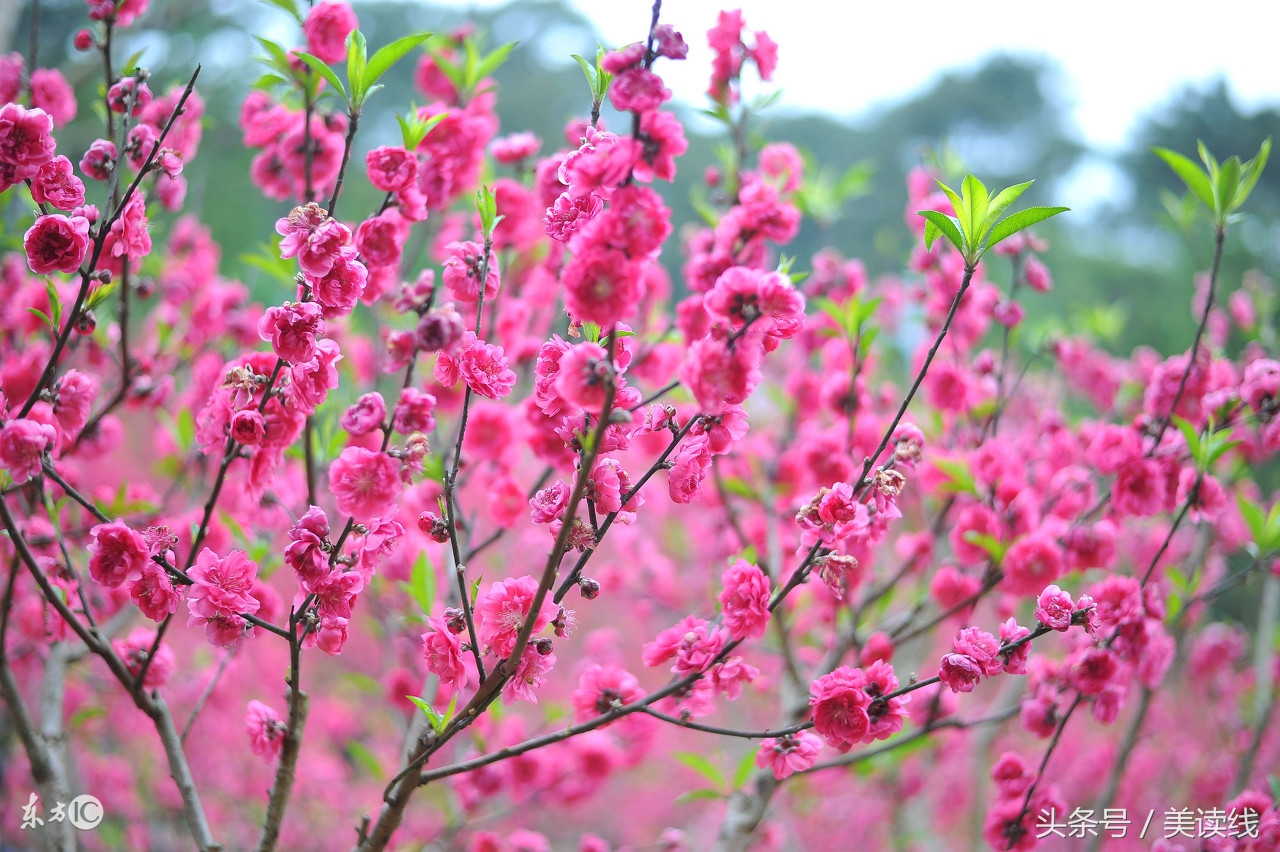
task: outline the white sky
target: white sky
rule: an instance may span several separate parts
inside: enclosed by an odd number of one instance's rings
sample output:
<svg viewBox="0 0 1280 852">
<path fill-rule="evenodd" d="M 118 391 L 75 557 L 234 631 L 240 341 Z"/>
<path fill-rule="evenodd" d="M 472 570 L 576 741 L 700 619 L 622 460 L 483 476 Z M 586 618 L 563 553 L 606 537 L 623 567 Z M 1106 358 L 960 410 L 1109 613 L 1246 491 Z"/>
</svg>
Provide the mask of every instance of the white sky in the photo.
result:
<svg viewBox="0 0 1280 852">
<path fill-rule="evenodd" d="M 784 90 L 781 104 L 852 116 L 922 89 L 943 70 L 973 67 L 984 55 L 1001 50 L 1047 57 L 1063 67 L 1066 99 L 1073 105 L 1072 119 L 1085 140 L 1107 149 L 1120 146 L 1139 114 L 1167 101 L 1183 83 L 1205 83 L 1223 75 L 1241 108 L 1280 104 L 1280 0 L 1215 0 L 1193 4 L 1184 0 L 1078 0 L 1052 4 L 1044 0 L 955 2 L 936 0 L 877 0 L 873 2 L 835 2 L 822 0 L 666 0 L 661 19 L 676 26 L 692 49 L 686 63 L 663 62 L 658 69 L 678 99 L 702 106 L 711 57 L 705 38 L 720 8 L 742 8 L 748 30 L 764 29 L 779 45 L 779 66 L 774 83 Z M 647 31 L 651 8 L 650 0 L 571 0 L 581 13 L 594 22 L 605 42 L 614 46 L 639 40 Z M 960 23 L 961 14 L 968 14 L 975 23 Z"/>
</svg>

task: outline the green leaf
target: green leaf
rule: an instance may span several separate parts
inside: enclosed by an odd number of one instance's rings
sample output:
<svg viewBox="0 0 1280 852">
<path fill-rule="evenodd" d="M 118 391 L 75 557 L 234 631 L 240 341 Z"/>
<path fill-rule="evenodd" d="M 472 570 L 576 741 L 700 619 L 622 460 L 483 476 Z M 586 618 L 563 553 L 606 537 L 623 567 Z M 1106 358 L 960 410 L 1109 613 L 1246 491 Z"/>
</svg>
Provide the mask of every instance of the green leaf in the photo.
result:
<svg viewBox="0 0 1280 852">
<path fill-rule="evenodd" d="M 964 540 L 980 548 L 989 554 L 994 562 L 998 565 L 1009 548 L 993 536 L 981 533 L 975 530 L 969 530 L 963 536 Z"/>
<path fill-rule="evenodd" d="M 674 802 L 679 805 L 702 801 L 717 800 L 725 798 L 724 794 L 713 789 L 706 788 L 702 788 L 683 793 L 676 797 Z"/>
<path fill-rule="evenodd" d="M 1261 549 L 1265 542 L 1267 525 L 1261 508 L 1248 499 L 1242 494 L 1237 494 L 1237 501 L 1241 515 L 1247 526 L 1253 541 Z"/>
<path fill-rule="evenodd" d="M 283 47 L 274 42 L 259 36 L 253 36 L 262 46 L 267 52 L 268 56 L 265 60 L 269 66 L 288 73 L 291 68 L 288 56 Z"/>
<path fill-rule="evenodd" d="M 270 5 L 288 12 L 301 26 L 305 20 L 298 10 L 295 3 L 290 0 L 262 0 L 265 4 Z"/>
<path fill-rule="evenodd" d="M 962 199 L 966 209 L 966 216 L 960 218 L 965 224 L 962 228 L 971 245 L 979 244 L 986 217 L 989 203 L 989 195 L 984 185 L 972 174 L 967 174 L 962 183 Z"/>
<path fill-rule="evenodd" d="M 1211 213 L 1215 210 L 1213 190 L 1208 177 L 1203 170 L 1188 158 L 1170 149 L 1156 147 L 1151 150 L 1158 156 L 1180 177 L 1190 190 L 1205 206 Z M 1201 153 L 1207 156 L 1207 150 Z"/>
<path fill-rule="evenodd" d="M 734 789 L 741 789 L 750 777 L 752 772 L 755 767 L 755 759 L 757 752 L 749 750 L 745 753 L 736 766 L 733 781 L 733 785 Z"/>
<path fill-rule="evenodd" d="M 496 207 L 496 200 L 492 192 L 486 184 L 476 192 L 476 206 L 480 217 L 483 236 L 487 239 L 491 239 L 497 218 Z"/>
<path fill-rule="evenodd" d="M 1182 418 L 1175 415 L 1172 419 L 1184 437 L 1191 455 L 1201 470 L 1202 452 L 1200 436 L 1195 427 L 1189 422 Z"/>
<path fill-rule="evenodd" d="M 424 549 L 419 555 L 412 568 L 409 582 L 400 581 L 400 586 L 418 605 L 422 613 L 429 616 L 433 608 L 436 592 L 436 577 L 427 553 Z"/>
<path fill-rule="evenodd" d="M 432 707 L 430 703 L 417 696 L 408 695 L 404 697 L 414 704 L 425 714 L 432 725 L 433 729 L 440 730 L 443 717 Z"/>
<path fill-rule="evenodd" d="M 982 232 L 978 239 L 984 238 L 991 228 L 1000 218 L 1008 207 L 1035 182 L 1032 180 L 1009 187 L 998 193 L 989 205 L 985 219 L 982 225 Z"/>
<path fill-rule="evenodd" d="M 673 757 L 682 764 L 721 789 L 727 788 L 727 781 L 720 769 L 713 764 L 705 756 L 690 752 L 674 752 Z"/>
<path fill-rule="evenodd" d="M 100 706 L 86 706 L 74 713 L 69 720 L 69 727 L 76 728 L 86 721 L 106 714 L 106 710 Z"/>
<path fill-rule="evenodd" d="M 1236 195 L 1236 206 L 1241 205 L 1248 198 L 1257 182 L 1263 169 L 1268 161 L 1271 144 L 1271 140 L 1269 136 L 1263 142 L 1257 155 L 1244 166 L 1240 179 Z"/>
<path fill-rule="evenodd" d="M 178 414 L 175 424 L 180 448 L 184 454 L 192 447 L 196 433 L 196 425 L 192 410 L 188 407 L 183 407 Z"/>
<path fill-rule="evenodd" d="M 45 279 L 45 287 L 50 307 L 50 316 L 55 327 L 60 329 L 63 311 L 60 295 L 55 285 L 50 280 Z"/>
<path fill-rule="evenodd" d="M 486 77 L 490 76 L 494 72 L 505 62 L 511 52 L 516 46 L 518 42 L 511 42 L 497 48 L 485 56 L 474 69 L 474 78 L 473 85 L 477 84 Z"/>
<path fill-rule="evenodd" d="M 1273 807 L 1280 808 L 1280 777 L 1270 773 L 1267 777 L 1268 784 L 1270 788 L 1273 799 Z"/>
<path fill-rule="evenodd" d="M 346 101 L 350 103 L 346 89 L 343 85 L 334 71 L 319 58 L 304 52 L 298 52 L 297 58 L 317 73 Z"/>
<path fill-rule="evenodd" d="M 927 250 L 932 248 L 932 244 L 939 232 L 945 236 L 961 254 L 965 254 L 964 239 L 961 232 L 959 219 L 944 214 L 939 211 L 926 210 L 916 212 L 927 220 L 925 239 Z"/>
<path fill-rule="evenodd" d="M 458 692 L 455 691 L 447 708 L 445 713 L 442 718 L 440 726 L 437 730 L 437 734 L 441 732 L 453 719 L 456 712 L 458 700 Z"/>
<path fill-rule="evenodd" d="M 721 482 L 726 492 L 730 494 L 750 500 L 758 500 L 760 499 L 758 494 L 747 481 L 738 477 L 728 476 L 722 478 Z"/>
<path fill-rule="evenodd" d="M 362 79 L 362 84 L 367 94 L 375 82 L 397 62 L 414 49 L 430 38 L 431 33 L 418 33 L 395 40 L 377 51 L 369 61 Z"/>
<path fill-rule="evenodd" d="M 381 765 L 375 754 L 364 744 L 356 740 L 349 740 L 347 744 L 347 751 L 354 761 L 373 778 L 380 778 L 383 774 Z"/>
<path fill-rule="evenodd" d="M 946 475 L 949 481 L 945 489 L 953 493 L 967 493 L 978 494 L 976 481 L 967 462 L 961 459 L 936 458 L 931 460 L 935 467 Z"/>
<path fill-rule="evenodd" d="M 33 307 L 27 307 L 27 311 L 37 317 L 45 323 L 55 338 L 60 334 L 60 328 L 55 326 L 51 318 L 41 310 Z"/>
<path fill-rule="evenodd" d="M 1239 206 L 1235 201 L 1241 174 L 1241 165 L 1238 157 L 1232 156 L 1223 162 L 1215 180 L 1214 190 L 1216 206 L 1215 213 L 1219 216 L 1224 216 Z"/>
<path fill-rule="evenodd" d="M 346 672 L 341 676 L 341 680 L 347 683 L 360 692 L 372 695 L 380 695 L 382 692 L 382 687 L 378 680 L 366 674 L 359 672 Z"/>
<path fill-rule="evenodd" d="M 137 51 L 128 57 L 121 69 L 121 76 L 132 76 L 136 73 L 138 66 L 138 62 L 140 58 L 145 52 L 145 48 Z"/>
<path fill-rule="evenodd" d="M 465 90 L 465 77 L 463 71 L 455 64 L 443 56 L 441 52 L 428 50 L 440 71 L 450 80 L 456 90 L 461 93 Z"/>
<path fill-rule="evenodd" d="M 470 596 L 471 606 L 473 611 L 477 600 L 480 587 L 483 580 L 483 575 L 479 576 L 472 582 L 470 590 Z"/>
<path fill-rule="evenodd" d="M 1041 207 L 1028 208 L 1013 214 L 996 224 L 993 228 L 983 250 L 990 249 L 1008 237 L 1037 223 L 1069 210 L 1067 207 Z"/>
<path fill-rule="evenodd" d="M 118 280 L 113 280 L 97 287 L 90 293 L 86 301 L 85 306 L 88 310 L 95 310 L 107 300 L 116 290 L 118 286 Z"/>
<path fill-rule="evenodd" d="M 352 31 L 348 37 L 347 46 L 347 75 L 349 84 L 351 88 L 351 104 L 354 108 L 363 103 L 365 96 L 364 78 L 367 65 L 367 43 L 363 34 L 358 29 Z"/>
<path fill-rule="evenodd" d="M 956 217 L 958 221 L 963 222 L 964 218 L 964 211 L 966 208 L 964 203 L 960 196 L 953 190 L 938 180 L 937 182 L 939 186 L 947 196 L 951 203 Z"/>
<path fill-rule="evenodd" d="M 596 86 L 595 73 L 595 68 L 582 57 L 576 54 L 572 54 L 571 58 L 577 62 L 586 77 L 588 84 L 594 96 Z"/>
</svg>

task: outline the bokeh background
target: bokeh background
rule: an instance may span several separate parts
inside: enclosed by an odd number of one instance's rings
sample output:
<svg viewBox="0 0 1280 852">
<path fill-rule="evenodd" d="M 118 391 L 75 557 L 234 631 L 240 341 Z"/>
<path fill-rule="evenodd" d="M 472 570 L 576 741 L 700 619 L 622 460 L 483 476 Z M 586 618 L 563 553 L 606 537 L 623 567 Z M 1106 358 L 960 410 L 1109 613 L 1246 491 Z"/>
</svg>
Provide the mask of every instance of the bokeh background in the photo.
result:
<svg viewBox="0 0 1280 852">
<path fill-rule="evenodd" d="M 1265 2 L 1224 2 L 1193 18 L 1176 4 L 1084 2 L 1054 13 L 1026 8 L 1037 4 L 981 3 L 963 14 L 943 3 L 851 4 L 843 12 L 811 0 L 782 4 L 750 0 L 744 9 L 748 29 L 767 29 L 780 44 L 780 65 L 774 82 L 746 81 L 746 100 L 781 89 L 781 96 L 751 123 L 761 140 L 789 140 L 811 157 L 805 229 L 787 251 L 804 270 L 812 253 L 825 244 L 864 261 L 872 275 L 903 270 L 912 239 L 903 222 L 906 171 L 928 163 L 950 177 L 971 169 L 990 185 L 1038 179 L 1029 202 L 1069 204 L 1074 212 L 1041 229 L 1053 246 L 1047 257 L 1058 286 L 1048 297 L 1029 301 L 1029 320 L 1053 330 L 1091 333 L 1114 352 L 1128 354 L 1141 342 L 1167 354 L 1184 347 L 1194 328 L 1190 302 L 1194 272 L 1207 266 L 1211 251 L 1208 229 L 1167 209 L 1177 179 L 1149 150 L 1155 143 L 1193 155 L 1198 139 L 1219 155 L 1252 156 L 1265 136 L 1280 137 L 1280 75 L 1269 62 L 1266 40 L 1280 22 L 1280 11 Z M 290 45 L 299 34 L 288 14 L 260 0 L 154 0 L 144 18 L 122 37 L 122 55 L 140 54 L 158 92 L 184 81 L 197 61 L 203 65 L 198 89 L 207 102 L 205 143 L 189 170 L 188 211 L 198 214 L 221 244 L 242 251 L 268 242 L 281 208 L 253 189 L 236 119 L 245 92 L 262 74 L 254 32 Z M 447 32 L 469 21 L 493 44 L 519 42 L 497 76 L 502 134 L 529 129 L 544 139 L 544 154 L 562 146 L 565 121 L 589 111 L 586 83 L 569 54 L 591 55 L 599 39 L 609 48 L 644 37 L 651 7 L 640 1 L 520 0 L 508 3 L 354 2 L 371 48 L 411 31 Z M 668 2 L 664 15 L 694 48 L 688 63 L 663 66 L 692 142 L 674 185 L 662 188 L 678 225 L 696 221 L 703 174 L 726 145 L 723 128 L 702 115 L 708 71 L 705 32 L 720 5 L 710 0 Z M 91 142 L 101 124 L 92 111 L 101 72 L 96 55 L 75 53 L 71 35 L 84 21 L 82 0 L 42 0 L 39 65 L 64 68 L 81 97 L 81 113 L 62 138 L 72 151 Z M 1249 274 L 1280 274 L 1280 168 L 1267 169 L 1228 245 L 1223 281 L 1229 293 Z M 404 62 L 387 77 L 388 90 L 370 100 L 356 152 L 399 141 L 393 111 L 423 97 L 412 89 L 412 62 Z M 29 49 L 31 4 L 2 2 L 0 6 L 0 52 Z M 258 288 L 257 271 L 229 249 L 223 271 Z M 355 210 L 373 204 L 372 189 L 360 180 L 352 188 Z M 606 122 L 626 126 L 606 105 Z M 680 257 L 663 259 L 678 274 Z"/>
</svg>

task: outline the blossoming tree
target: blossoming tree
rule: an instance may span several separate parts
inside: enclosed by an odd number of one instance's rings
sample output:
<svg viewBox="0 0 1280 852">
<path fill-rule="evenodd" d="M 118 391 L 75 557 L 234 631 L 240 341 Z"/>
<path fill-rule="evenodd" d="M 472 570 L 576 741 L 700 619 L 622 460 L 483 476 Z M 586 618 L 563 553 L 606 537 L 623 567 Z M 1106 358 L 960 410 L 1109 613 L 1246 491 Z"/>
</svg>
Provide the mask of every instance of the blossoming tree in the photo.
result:
<svg viewBox="0 0 1280 852">
<path fill-rule="evenodd" d="M 1265 465 L 1280 445 L 1280 371 L 1273 324 L 1243 289 L 1223 300 L 1222 247 L 1266 161 L 1157 151 L 1185 183 L 1216 237 L 1189 347 L 1177 356 L 1112 357 L 1081 337 L 1026 342 L 1021 299 L 1051 288 L 1047 245 L 1028 229 L 1064 209 L 1021 205 L 1030 181 L 993 193 L 971 175 L 954 190 L 921 169 L 910 177 L 907 221 L 918 241 L 902 277 L 869 281 L 860 264 L 824 250 L 806 263 L 780 254 L 800 228 L 805 162 L 788 143 L 751 147 L 742 72 L 771 80 L 778 45 L 727 11 L 707 35 L 715 56 L 707 96 L 736 143 L 725 169 L 708 173 L 709 220 L 675 246 L 663 194 L 688 144 L 660 73 L 689 49 L 656 2 L 643 41 L 580 59 L 589 88 L 559 150 L 520 130 L 500 136 L 491 77 L 510 47 L 485 53 L 471 34 L 405 36 L 371 52 L 348 4 L 272 2 L 298 19 L 297 48 L 262 40 L 269 73 L 243 100 L 240 123 L 258 189 L 280 205 L 265 305 L 220 273 L 218 245 L 184 208 L 184 166 L 201 147 L 199 68 L 171 86 L 113 55 L 113 36 L 145 12 L 146 0 L 92 0 L 75 46 L 103 57 L 102 137 L 82 151 L 61 150 L 56 133 L 79 109 L 60 72 L 0 59 L 0 172 L 8 223 L 0 325 L 0 688 L 4 709 L 2 828 L 7 848 L 388 849 L 542 850 L 722 849 L 972 848 L 1068 847 L 1278 850 L 1276 696 L 1280 526 Z M 416 61 L 415 83 L 430 103 L 400 115 L 400 139 L 363 139 L 359 120 L 396 62 Z M 1217 600 L 1241 583 L 1261 591 L 1250 630 L 1224 620 Z M 343 188 L 366 179 L 383 197 L 376 210 L 352 211 Z M 83 794 L 101 803 L 91 831 L 62 808 Z M 606 99 L 630 121 L 610 131 L 600 117 Z"/>
</svg>

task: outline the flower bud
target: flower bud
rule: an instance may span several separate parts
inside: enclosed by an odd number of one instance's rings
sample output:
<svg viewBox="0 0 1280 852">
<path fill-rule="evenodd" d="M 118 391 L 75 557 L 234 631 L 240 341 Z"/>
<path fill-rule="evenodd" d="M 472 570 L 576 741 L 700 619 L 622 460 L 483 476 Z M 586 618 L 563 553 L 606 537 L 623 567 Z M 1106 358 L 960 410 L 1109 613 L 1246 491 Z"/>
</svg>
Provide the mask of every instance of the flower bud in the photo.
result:
<svg viewBox="0 0 1280 852">
<path fill-rule="evenodd" d="M 96 317 L 92 310 L 86 310 L 76 317 L 75 328 L 76 332 L 81 335 L 89 335 L 93 334 L 97 327 Z"/>
<path fill-rule="evenodd" d="M 82 28 L 75 33 L 74 40 L 74 45 L 77 50 L 82 51 L 89 51 L 94 45 L 94 40 L 91 32 L 86 28 Z"/>
<path fill-rule="evenodd" d="M 580 592 L 583 598 L 589 600 L 594 600 L 600 594 L 600 585 L 598 581 L 584 577 L 579 579 L 578 584 Z"/>
<path fill-rule="evenodd" d="M 464 613 L 462 609 L 454 607 L 449 607 L 444 612 L 444 617 L 447 628 L 452 634 L 459 634 L 466 630 L 466 626 Z"/>
</svg>

